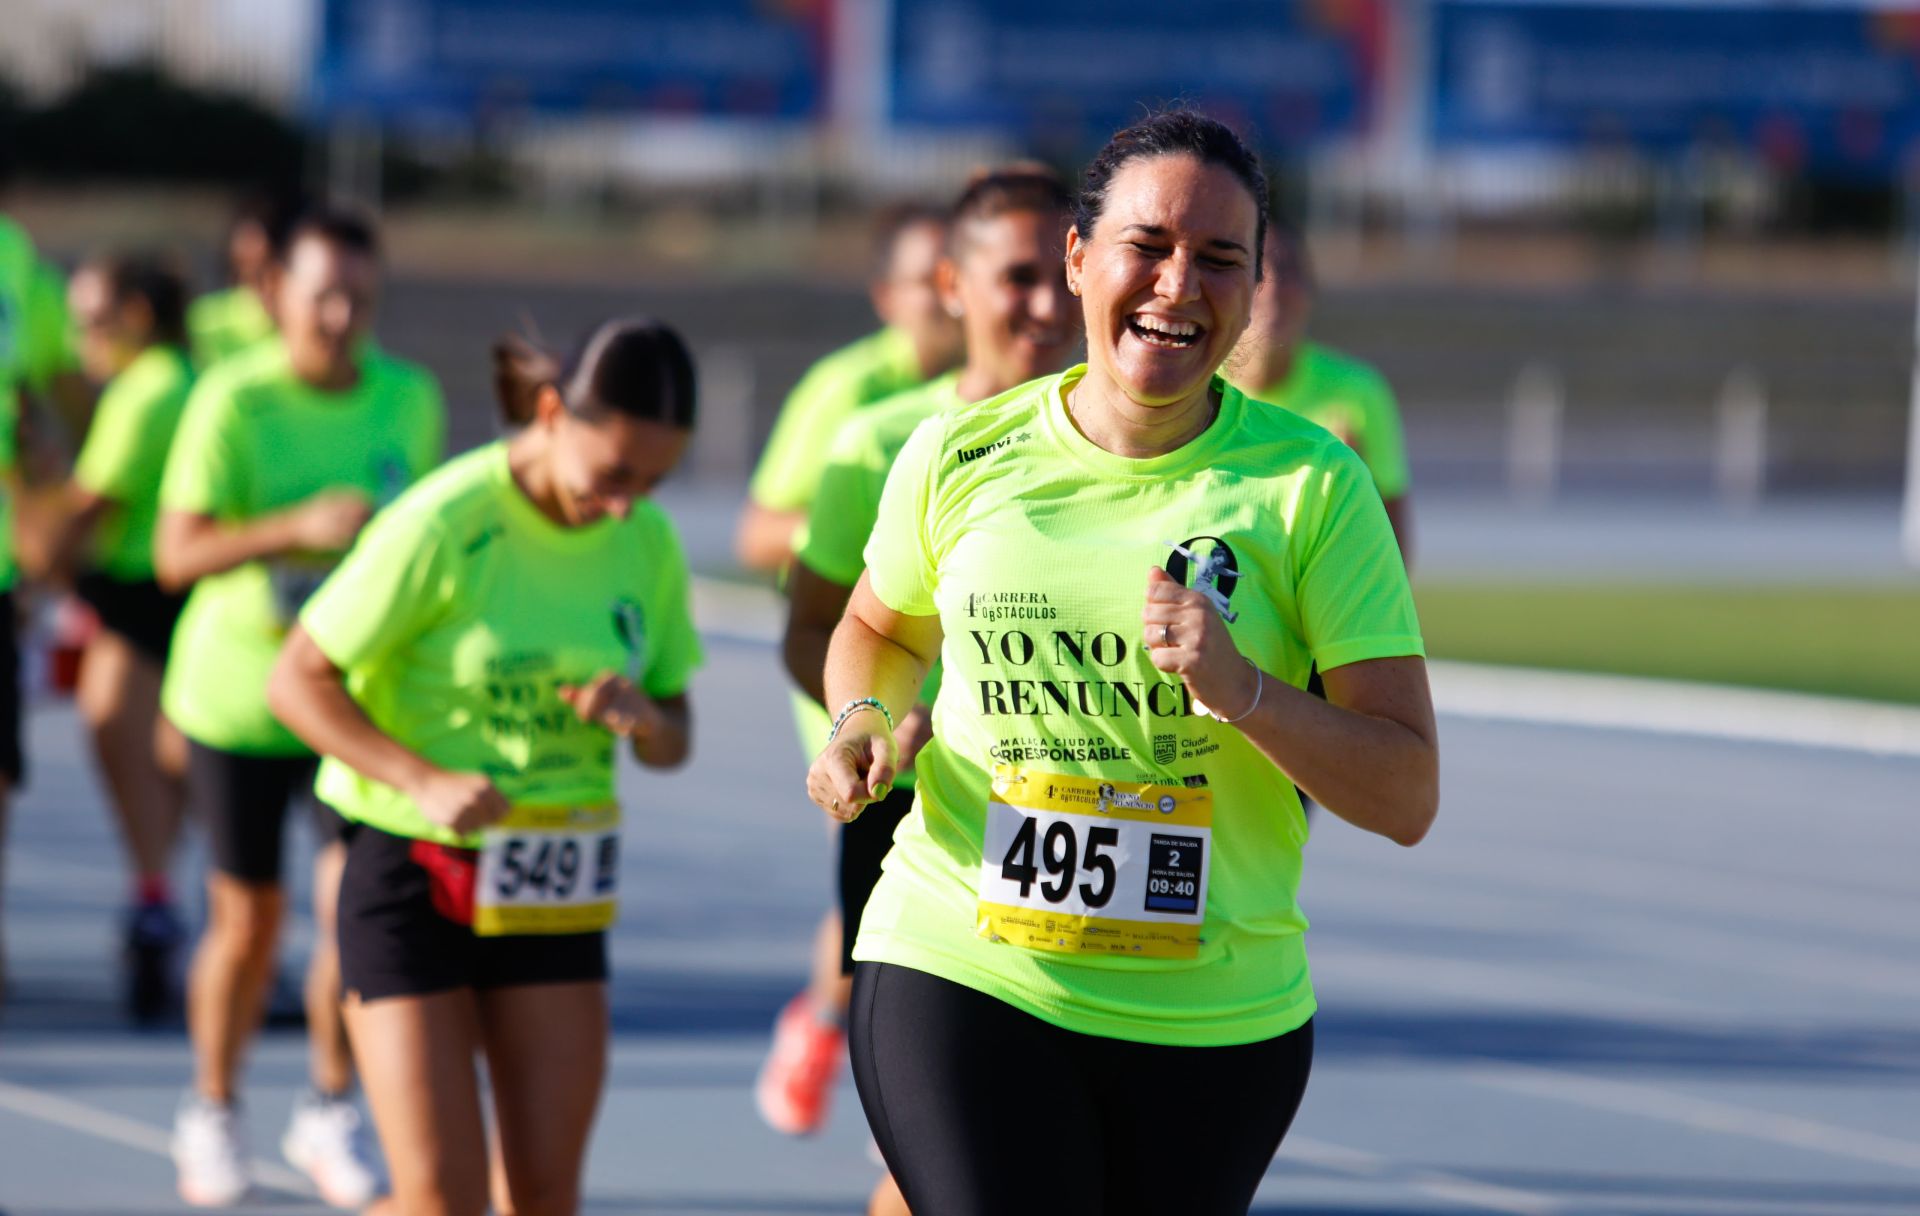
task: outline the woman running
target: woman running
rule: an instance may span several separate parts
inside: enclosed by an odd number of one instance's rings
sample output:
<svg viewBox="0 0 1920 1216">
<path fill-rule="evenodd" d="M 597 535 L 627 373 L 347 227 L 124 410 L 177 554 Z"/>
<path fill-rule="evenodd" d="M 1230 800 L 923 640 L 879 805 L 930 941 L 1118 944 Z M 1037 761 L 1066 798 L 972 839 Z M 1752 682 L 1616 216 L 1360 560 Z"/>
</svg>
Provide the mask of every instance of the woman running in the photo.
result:
<svg viewBox="0 0 1920 1216">
<path fill-rule="evenodd" d="M 86 375 L 105 386 L 74 469 L 51 554 L 56 571 L 93 610 L 100 624 L 83 651 L 77 700 L 90 732 L 132 871 L 133 890 L 124 930 L 127 1005 L 135 1020 L 149 1022 L 171 1013 L 177 1001 L 176 956 L 185 936 L 171 893 L 169 870 L 180 827 L 186 760 L 186 741 L 160 713 L 160 688 L 171 640 L 185 597 L 164 591 L 154 579 L 153 544 L 164 464 L 193 382 L 185 325 L 186 287 L 180 274 L 151 254 L 93 260 L 77 270 L 69 290 L 80 358 Z"/>
<path fill-rule="evenodd" d="M 498 1152 L 491 1200 L 501 1213 L 576 1211 L 585 1150 L 604 1076 L 609 1032 L 605 930 L 614 921 L 620 856 L 613 746 L 622 739 L 645 766 L 677 766 L 689 751 L 687 683 L 699 660 L 685 559 L 670 521 L 647 497 L 687 448 L 694 419 L 694 370 L 685 346 L 671 330 L 647 320 L 602 323 L 562 369 L 513 347 L 496 351 L 502 397 L 520 433 L 454 460 L 382 513 L 303 611 L 272 676 L 269 699 L 277 715 L 324 757 L 317 791 L 351 823 L 337 915 L 348 1027 L 394 1186 L 382 1213 L 483 1213 L 489 1202 L 488 1148 L 476 1054 L 486 1058 Z"/>
<path fill-rule="evenodd" d="M 891 472 L 861 578 L 834 638 L 823 684 L 837 727 L 809 774 L 809 794 L 836 819 L 849 820 L 887 794 L 899 768 L 894 723 L 912 704 L 933 661 L 944 663 L 931 741 L 917 756 L 917 799 L 861 919 L 850 1042 L 859 1092 L 881 1150 L 916 1216 L 956 1213 L 1244 1213 L 1299 1104 L 1311 1062 L 1313 1000 L 1296 897 L 1306 830 L 1294 784 L 1352 823 L 1410 846 L 1427 832 L 1437 807 L 1437 748 L 1413 603 L 1382 505 L 1360 460 L 1334 437 L 1286 412 L 1253 405 L 1214 374 L 1247 326 L 1263 236 L 1266 182 L 1253 156 L 1225 126 L 1175 111 L 1120 131 L 1088 169 L 1067 243 L 1067 284 L 1082 299 L 1089 363 L 921 424 Z M 1314 661 L 1325 672 L 1327 702 L 1301 691 Z"/>
<path fill-rule="evenodd" d="M 314 944 L 304 986 L 311 1090 L 297 1100 L 280 1148 L 332 1206 L 359 1208 L 377 1193 L 379 1178 L 352 1095 L 353 1067 L 342 1017 L 332 918 L 343 855 L 339 816 L 311 802 L 317 757 L 269 711 L 267 677 L 302 603 L 338 561 L 373 512 L 438 463 L 444 446 L 445 414 L 438 385 L 427 369 L 381 352 L 369 339 L 382 276 L 377 234 L 352 213 L 318 210 L 296 221 L 271 277 L 279 334 L 221 360 L 197 380 L 167 460 L 155 546 L 156 576 L 169 591 L 193 587 L 175 634 L 162 685 L 162 710 L 188 739 L 188 804 L 209 838 L 208 917 L 188 977 L 188 1024 L 194 1051 L 194 1078 L 176 1113 L 172 1148 L 181 1196 L 198 1207 L 237 1203 L 252 1182 L 239 1104 L 244 1061 L 269 993 L 285 904 L 282 875 L 284 821 L 296 804 L 312 811 Z"/>
</svg>

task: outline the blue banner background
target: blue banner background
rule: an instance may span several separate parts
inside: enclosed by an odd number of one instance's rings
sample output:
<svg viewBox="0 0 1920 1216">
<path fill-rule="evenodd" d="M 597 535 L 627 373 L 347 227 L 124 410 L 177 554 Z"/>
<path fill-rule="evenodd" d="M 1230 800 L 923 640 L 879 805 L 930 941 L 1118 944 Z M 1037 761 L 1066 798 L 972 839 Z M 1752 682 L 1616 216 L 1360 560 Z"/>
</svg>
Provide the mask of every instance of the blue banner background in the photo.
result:
<svg viewBox="0 0 1920 1216">
<path fill-rule="evenodd" d="M 1552 146 L 1586 148 L 1622 143 L 1657 153 L 1677 153 L 1699 142 L 1721 141 L 1756 150 L 1782 168 L 1878 175 L 1902 167 L 1920 134 L 1920 12 L 1754 4 L 1689 5 L 1442 2 L 1434 7 L 1432 134 L 1438 146 Z"/>
<path fill-rule="evenodd" d="M 1076 146 L 1096 143 L 1153 107 L 1178 100 L 1194 103 L 1270 146 L 1361 132 L 1369 121 L 1382 8 L 1375 0 L 1325 0 L 1319 3 L 1264 0 L 895 0 L 891 48 L 891 119 L 902 125 L 996 129 L 1042 146 Z"/>
<path fill-rule="evenodd" d="M 321 116 L 353 111 L 393 121 L 467 121 L 492 113 L 525 111 L 656 112 L 802 119 L 819 117 L 825 109 L 824 44 L 818 0 L 430 0 L 324 0 L 311 97 L 312 109 Z"/>
</svg>

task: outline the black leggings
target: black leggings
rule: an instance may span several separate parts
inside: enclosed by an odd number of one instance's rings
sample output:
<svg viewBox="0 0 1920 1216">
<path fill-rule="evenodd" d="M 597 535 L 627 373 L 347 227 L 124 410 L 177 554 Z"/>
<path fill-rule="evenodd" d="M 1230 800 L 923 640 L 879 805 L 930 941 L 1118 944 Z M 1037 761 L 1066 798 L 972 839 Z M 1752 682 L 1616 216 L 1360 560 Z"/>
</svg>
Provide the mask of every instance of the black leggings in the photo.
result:
<svg viewBox="0 0 1920 1216">
<path fill-rule="evenodd" d="M 1246 1045 L 1206 1048 L 1168 1047 L 1080 1034 L 1053 1026 L 989 995 L 907 967 L 861 961 L 855 968 L 850 1043 L 855 1079 L 874 1137 L 915 1216 L 1001 1216 L 1028 1212 L 1060 1216 L 1243 1216 L 1303 1097 L 1312 1057 L 1312 1022 L 1276 1038 Z"/>
</svg>

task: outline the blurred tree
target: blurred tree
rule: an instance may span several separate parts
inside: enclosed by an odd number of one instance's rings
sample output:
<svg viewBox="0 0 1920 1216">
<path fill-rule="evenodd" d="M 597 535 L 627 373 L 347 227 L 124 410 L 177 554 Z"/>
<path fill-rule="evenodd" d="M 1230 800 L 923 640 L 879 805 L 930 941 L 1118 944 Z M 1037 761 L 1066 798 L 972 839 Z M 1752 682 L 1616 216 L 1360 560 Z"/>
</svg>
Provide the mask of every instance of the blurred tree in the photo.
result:
<svg viewBox="0 0 1920 1216">
<path fill-rule="evenodd" d="M 53 179 L 298 182 L 304 165 L 305 137 L 296 125 L 249 99 L 185 86 L 150 65 L 95 69 L 78 88 L 41 109 L 26 109 L 0 88 L 0 132 L 12 123 L 12 143 L 22 175 Z"/>
</svg>

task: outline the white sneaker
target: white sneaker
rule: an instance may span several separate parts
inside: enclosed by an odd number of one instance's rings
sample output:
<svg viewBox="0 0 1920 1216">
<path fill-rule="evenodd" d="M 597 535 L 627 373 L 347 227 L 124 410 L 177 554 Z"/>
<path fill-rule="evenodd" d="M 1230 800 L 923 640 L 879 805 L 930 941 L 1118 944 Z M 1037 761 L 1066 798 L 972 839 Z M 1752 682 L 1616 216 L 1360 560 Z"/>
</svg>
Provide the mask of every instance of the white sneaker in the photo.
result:
<svg viewBox="0 0 1920 1216">
<path fill-rule="evenodd" d="M 381 1191 L 382 1178 L 368 1139 L 364 1120 L 352 1100 L 309 1093 L 298 1100 L 280 1146 L 286 1159 L 312 1181 L 324 1202 L 335 1208 L 358 1209 L 371 1202 Z"/>
<path fill-rule="evenodd" d="M 178 1191 L 184 1202 L 197 1207 L 222 1207 L 236 1205 L 247 1195 L 251 1184 L 246 1165 L 247 1152 L 236 1106 L 222 1106 L 189 1092 L 177 1108 L 170 1152 L 178 1170 Z"/>
</svg>

